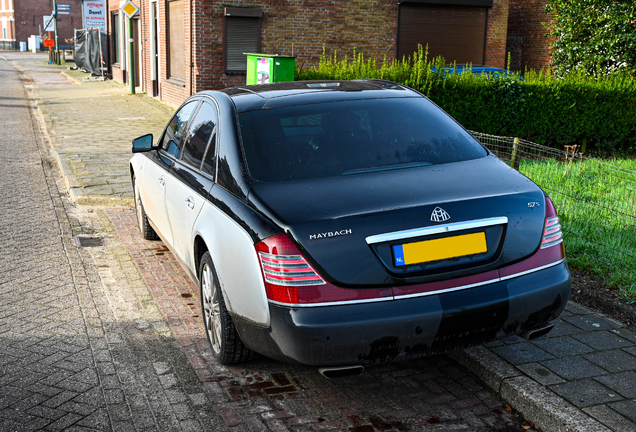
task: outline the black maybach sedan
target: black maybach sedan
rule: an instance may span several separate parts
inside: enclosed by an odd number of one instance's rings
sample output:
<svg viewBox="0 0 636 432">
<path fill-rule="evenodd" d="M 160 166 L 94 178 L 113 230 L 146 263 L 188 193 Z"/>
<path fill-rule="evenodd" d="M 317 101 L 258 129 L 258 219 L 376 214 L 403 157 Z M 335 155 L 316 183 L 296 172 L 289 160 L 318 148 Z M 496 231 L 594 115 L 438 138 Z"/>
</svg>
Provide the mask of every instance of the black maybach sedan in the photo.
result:
<svg viewBox="0 0 636 432">
<path fill-rule="evenodd" d="M 150 134 L 134 140 L 130 165 L 139 226 L 144 239 L 161 238 L 200 288 L 205 327 L 214 354 L 222 364 L 247 360 L 256 352 L 275 359 L 327 368 L 333 375 L 349 370 L 361 370 L 364 364 L 407 359 L 512 335 L 534 337 L 547 333 L 567 302 L 571 284 L 558 217 L 552 202 L 537 185 L 498 159 L 429 99 L 409 88 L 381 80 L 294 82 L 241 87 L 195 94 L 180 107 L 156 143 Z"/>
</svg>

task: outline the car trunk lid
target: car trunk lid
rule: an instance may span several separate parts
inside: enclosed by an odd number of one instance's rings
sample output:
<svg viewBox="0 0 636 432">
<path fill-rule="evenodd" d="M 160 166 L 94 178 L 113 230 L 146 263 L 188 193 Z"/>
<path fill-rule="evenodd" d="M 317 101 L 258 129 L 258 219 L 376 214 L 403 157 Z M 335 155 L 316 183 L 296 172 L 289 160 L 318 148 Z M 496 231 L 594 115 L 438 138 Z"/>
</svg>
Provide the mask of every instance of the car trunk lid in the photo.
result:
<svg viewBox="0 0 636 432">
<path fill-rule="evenodd" d="M 378 287 L 430 282 L 451 277 L 460 277 L 492 270 L 520 260 L 532 254 L 539 247 L 545 215 L 544 195 L 535 184 L 493 156 L 479 159 L 446 164 L 310 180 L 254 184 L 248 199 L 282 228 L 298 245 L 301 251 L 324 278 L 337 285 L 356 287 Z M 398 259 L 400 249 L 409 261 L 401 264 Z"/>
</svg>

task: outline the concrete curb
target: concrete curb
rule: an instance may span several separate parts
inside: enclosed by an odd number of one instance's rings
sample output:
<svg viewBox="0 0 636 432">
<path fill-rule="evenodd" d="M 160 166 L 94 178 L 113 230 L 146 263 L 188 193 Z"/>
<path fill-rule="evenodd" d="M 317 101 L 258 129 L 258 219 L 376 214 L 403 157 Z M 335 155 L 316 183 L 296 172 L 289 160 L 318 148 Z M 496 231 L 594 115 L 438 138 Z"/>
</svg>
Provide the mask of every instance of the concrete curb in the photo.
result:
<svg viewBox="0 0 636 432">
<path fill-rule="evenodd" d="M 75 203 L 83 205 L 99 206 L 134 207 L 134 198 L 130 197 L 111 196 L 103 195 L 87 195 L 77 176 L 68 152 L 57 150 L 53 150 L 59 168 L 71 199 Z"/>
<path fill-rule="evenodd" d="M 73 76 L 72 74 L 67 71 L 62 71 L 61 74 L 65 76 L 67 78 L 72 81 L 77 85 L 81 85 L 81 81 L 79 81 L 77 77 Z"/>
<path fill-rule="evenodd" d="M 516 410 L 542 430 L 548 432 L 610 432 L 610 430 L 563 399 L 537 382 L 526 376 L 516 368 L 483 346 L 477 346 L 447 354 L 452 358 L 465 367 L 483 381 L 496 392 Z"/>
</svg>

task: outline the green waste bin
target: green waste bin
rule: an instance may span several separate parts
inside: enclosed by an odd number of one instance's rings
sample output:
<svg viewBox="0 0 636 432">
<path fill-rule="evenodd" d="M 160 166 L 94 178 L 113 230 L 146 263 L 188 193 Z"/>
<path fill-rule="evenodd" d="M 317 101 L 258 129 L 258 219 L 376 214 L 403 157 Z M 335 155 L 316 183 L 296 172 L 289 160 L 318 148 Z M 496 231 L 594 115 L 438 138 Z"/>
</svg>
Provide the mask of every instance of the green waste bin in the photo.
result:
<svg viewBox="0 0 636 432">
<path fill-rule="evenodd" d="M 274 82 L 294 81 L 295 65 L 295 57 L 277 55 L 250 53 L 243 53 L 247 55 L 247 78 L 246 85 L 263 84 Z"/>
</svg>

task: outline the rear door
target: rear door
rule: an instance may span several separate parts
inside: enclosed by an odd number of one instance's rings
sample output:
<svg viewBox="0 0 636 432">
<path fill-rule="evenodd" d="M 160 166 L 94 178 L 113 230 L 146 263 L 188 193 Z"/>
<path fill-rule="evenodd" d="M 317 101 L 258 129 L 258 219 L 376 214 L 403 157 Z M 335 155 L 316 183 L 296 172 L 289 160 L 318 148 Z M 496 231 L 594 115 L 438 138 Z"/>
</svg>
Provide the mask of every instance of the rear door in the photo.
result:
<svg viewBox="0 0 636 432">
<path fill-rule="evenodd" d="M 216 128 L 218 121 L 218 112 L 216 107 L 212 102 L 203 101 L 197 113 L 192 120 L 184 139 L 182 154 L 180 160 L 176 161 L 171 170 L 173 180 L 166 190 L 166 207 L 170 221 L 173 238 L 173 245 L 176 252 L 195 275 L 198 270 L 194 268 L 193 249 L 193 227 L 208 193 L 212 186 L 216 168 Z"/>
</svg>

